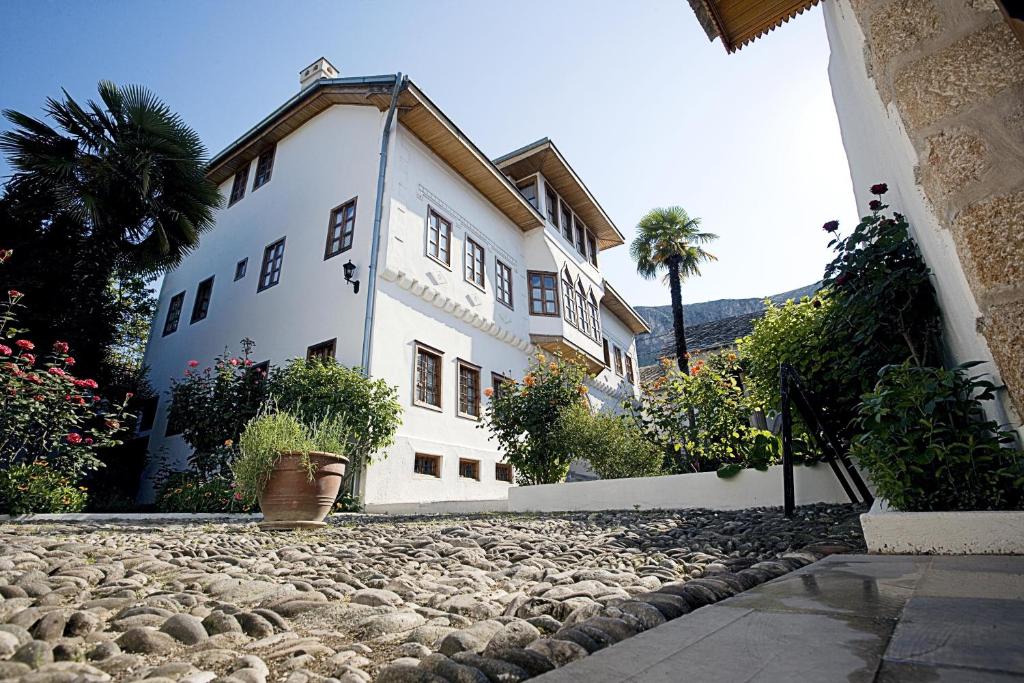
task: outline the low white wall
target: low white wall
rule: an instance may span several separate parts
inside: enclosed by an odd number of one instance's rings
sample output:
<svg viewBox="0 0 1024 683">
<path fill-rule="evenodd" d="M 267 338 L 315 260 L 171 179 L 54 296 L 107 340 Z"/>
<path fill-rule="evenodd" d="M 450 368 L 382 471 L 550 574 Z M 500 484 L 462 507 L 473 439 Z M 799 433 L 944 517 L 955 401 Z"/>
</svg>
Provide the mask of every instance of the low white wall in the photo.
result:
<svg viewBox="0 0 1024 683">
<path fill-rule="evenodd" d="M 401 515 L 450 514 L 468 514 L 492 512 L 507 512 L 509 502 L 507 498 L 498 499 L 436 501 L 422 502 L 410 502 L 383 504 L 366 504 L 363 509 L 367 513 L 377 513 Z"/>
<path fill-rule="evenodd" d="M 901 512 L 889 509 L 883 501 L 876 501 L 871 510 L 861 516 L 861 524 L 869 552 L 884 554 L 923 554 L 946 555 L 998 554 L 1024 554 L 1024 511 L 995 512 L 991 511 Z"/>
<path fill-rule="evenodd" d="M 591 511 L 625 509 L 656 509 L 702 508 L 729 510 L 766 506 L 781 506 L 783 502 L 782 465 L 763 471 L 748 469 L 729 479 L 720 478 L 713 472 L 626 479 L 602 480 L 512 488 L 509 492 L 508 510 L 520 512 L 571 511 Z M 849 501 L 830 467 L 824 463 L 813 467 L 800 466 L 794 468 L 796 503 L 802 505 L 821 502 L 844 503 Z"/>
</svg>

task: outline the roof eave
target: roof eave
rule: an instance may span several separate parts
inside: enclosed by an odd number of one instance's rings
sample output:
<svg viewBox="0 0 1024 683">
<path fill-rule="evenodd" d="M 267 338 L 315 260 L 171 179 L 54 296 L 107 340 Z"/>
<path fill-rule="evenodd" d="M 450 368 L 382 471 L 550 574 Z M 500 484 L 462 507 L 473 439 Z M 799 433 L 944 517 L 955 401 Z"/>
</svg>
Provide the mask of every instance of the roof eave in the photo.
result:
<svg viewBox="0 0 1024 683">
<path fill-rule="evenodd" d="M 623 322 L 627 325 L 634 334 L 645 334 L 651 332 L 651 328 L 644 319 L 614 288 L 608 281 L 604 279 L 603 283 L 604 293 L 601 302 L 605 306 Z"/>
</svg>

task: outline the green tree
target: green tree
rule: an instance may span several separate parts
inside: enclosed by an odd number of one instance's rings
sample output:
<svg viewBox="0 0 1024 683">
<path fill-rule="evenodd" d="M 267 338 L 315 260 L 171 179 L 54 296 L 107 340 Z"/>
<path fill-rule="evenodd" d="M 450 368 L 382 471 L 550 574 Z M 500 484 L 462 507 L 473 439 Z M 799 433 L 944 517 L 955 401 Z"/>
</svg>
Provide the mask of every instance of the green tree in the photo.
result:
<svg viewBox="0 0 1024 683">
<path fill-rule="evenodd" d="M 670 289 L 676 353 L 678 367 L 687 374 L 689 370 L 681 289 L 681 282 L 692 275 L 700 276 L 700 265 L 718 258 L 704 249 L 704 245 L 718 238 L 716 234 L 700 231 L 701 218 L 690 217 L 682 207 L 654 208 L 642 218 L 637 226 L 638 235 L 631 244 L 630 252 L 637 265 L 637 272 L 648 280 L 665 271 Z"/>
</svg>

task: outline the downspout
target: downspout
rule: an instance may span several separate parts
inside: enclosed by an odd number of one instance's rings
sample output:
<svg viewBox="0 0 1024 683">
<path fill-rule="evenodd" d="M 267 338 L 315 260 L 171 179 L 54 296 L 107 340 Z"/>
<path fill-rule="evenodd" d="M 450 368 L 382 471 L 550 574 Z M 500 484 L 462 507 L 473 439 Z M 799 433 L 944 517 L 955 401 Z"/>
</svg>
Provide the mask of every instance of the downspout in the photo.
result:
<svg viewBox="0 0 1024 683">
<path fill-rule="evenodd" d="M 382 135 L 371 242 L 370 259 L 367 278 L 367 295 L 361 358 L 361 368 L 364 376 L 370 377 L 370 363 L 376 300 L 376 281 L 378 269 L 380 238 L 386 175 L 391 129 L 400 93 L 407 79 L 400 72 L 396 74 L 390 103 Z M 359 492 L 362 496 L 363 468 L 359 468 L 353 474 L 351 485 L 353 493 Z"/>
<path fill-rule="evenodd" d="M 380 238 L 386 175 L 391 128 L 400 93 L 406 81 L 400 72 L 395 75 L 395 82 L 382 136 L 371 242 L 370 257 L 367 280 L 367 297 L 361 360 L 362 371 L 365 376 L 370 377 L 370 357 L 375 314 L 376 294 L 376 280 L 378 269 Z"/>
</svg>

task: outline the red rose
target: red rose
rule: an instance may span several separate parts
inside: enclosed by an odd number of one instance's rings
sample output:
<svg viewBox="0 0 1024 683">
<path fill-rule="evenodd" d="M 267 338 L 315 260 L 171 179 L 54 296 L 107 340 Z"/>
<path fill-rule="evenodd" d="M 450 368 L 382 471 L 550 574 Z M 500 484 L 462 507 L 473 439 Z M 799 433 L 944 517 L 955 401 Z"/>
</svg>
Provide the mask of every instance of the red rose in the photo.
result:
<svg viewBox="0 0 1024 683">
<path fill-rule="evenodd" d="M 87 437 L 84 441 L 86 445 L 92 445 L 94 442 L 92 438 L 91 437 Z"/>
<path fill-rule="evenodd" d="M 69 346 L 67 342 L 60 341 L 56 341 L 53 345 L 53 349 L 55 353 L 64 354 L 68 352 Z"/>
<path fill-rule="evenodd" d="M 36 360 L 35 356 L 29 353 L 25 353 L 21 355 L 21 359 L 26 363 L 30 365 L 34 364 Z"/>
<path fill-rule="evenodd" d="M 4 355 L 9 356 L 13 353 L 12 349 L 6 345 L 0 344 L 0 355 Z"/>
<path fill-rule="evenodd" d="M 15 342 L 17 347 L 23 350 L 31 350 L 35 348 L 33 343 L 28 340 L 22 339 Z"/>
<path fill-rule="evenodd" d="M 75 445 L 82 443 L 82 438 L 80 434 L 72 432 L 68 434 L 65 438 L 68 443 Z"/>
<path fill-rule="evenodd" d="M 126 401 L 131 399 L 132 397 L 133 399 L 134 394 L 130 392 L 127 392 L 125 395 L 125 399 Z"/>
<path fill-rule="evenodd" d="M 94 403 L 95 402 L 99 402 L 101 401 L 101 397 L 98 395 L 93 395 L 92 399 Z"/>
<path fill-rule="evenodd" d="M 237 358 L 230 358 L 229 362 L 232 366 L 236 366 L 240 363 L 239 362 Z"/>
<path fill-rule="evenodd" d="M 869 202 L 869 207 L 871 211 L 879 211 L 882 207 L 882 202 L 876 199 Z"/>
<path fill-rule="evenodd" d="M 250 367 L 253 365 L 253 361 L 248 359 L 247 358 L 244 362 L 245 367 Z"/>
<path fill-rule="evenodd" d="M 51 374 L 60 377 L 62 377 L 66 375 L 65 371 L 60 368 L 55 367 L 51 367 L 48 371 L 50 375 Z"/>
<path fill-rule="evenodd" d="M 885 194 L 888 190 L 887 183 L 879 183 L 871 186 L 870 191 L 871 193 L 879 196 Z"/>
<path fill-rule="evenodd" d="M 44 401 L 44 397 L 41 395 L 35 395 L 33 399 L 39 402 L 40 402 Z"/>
<path fill-rule="evenodd" d="M 84 386 L 90 389 L 98 389 L 98 384 L 95 380 L 91 379 L 82 380 Z"/>
<path fill-rule="evenodd" d="M 71 357 L 72 356 L 67 356 L 64 361 L 67 366 L 74 366 L 76 362 L 75 358 Z"/>
<path fill-rule="evenodd" d="M 836 232 L 839 228 L 839 220 L 831 220 L 823 224 L 822 229 L 828 233 L 832 233 Z"/>
<path fill-rule="evenodd" d="M 15 300 L 19 299 L 24 296 L 24 293 L 14 289 L 8 290 L 9 299 Z"/>
<path fill-rule="evenodd" d="M 189 360 L 187 364 L 190 368 L 194 368 L 198 366 L 199 362 L 196 360 Z"/>
</svg>

